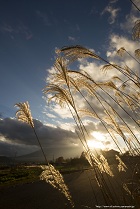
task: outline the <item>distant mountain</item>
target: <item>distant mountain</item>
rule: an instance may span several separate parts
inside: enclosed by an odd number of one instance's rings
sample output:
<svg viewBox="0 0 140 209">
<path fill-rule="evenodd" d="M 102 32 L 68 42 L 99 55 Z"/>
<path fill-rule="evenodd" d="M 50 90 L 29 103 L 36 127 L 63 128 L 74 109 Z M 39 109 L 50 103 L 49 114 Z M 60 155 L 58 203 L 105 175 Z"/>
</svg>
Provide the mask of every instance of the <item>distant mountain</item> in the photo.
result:
<svg viewBox="0 0 140 209">
<path fill-rule="evenodd" d="M 45 148 L 44 151 L 48 160 L 54 160 L 59 157 L 63 157 L 64 159 L 69 158 L 80 157 L 83 150 L 81 148 L 77 147 L 66 147 L 64 148 Z M 32 153 L 25 155 L 16 157 L 16 160 L 19 161 L 30 162 L 28 161 L 35 162 L 44 162 L 44 157 L 41 150 L 39 150 Z M 117 154 L 118 156 L 119 152 L 115 150 L 104 151 L 106 150 L 97 150 L 98 155 L 99 154 L 103 154 L 108 160 L 111 164 L 115 162 L 116 162 L 115 155 Z"/>
<path fill-rule="evenodd" d="M 45 155 L 46 153 L 46 158 L 49 160 L 54 160 L 59 157 L 63 156 L 64 159 L 68 158 L 79 157 L 80 157 L 82 151 L 81 148 L 77 147 L 65 147 L 63 148 L 48 148 L 44 149 Z M 38 151 L 25 155 L 16 157 L 16 160 L 19 161 L 30 162 L 28 161 L 37 162 L 44 161 L 44 157 L 41 150 L 38 150 Z"/>
<path fill-rule="evenodd" d="M 35 162 L 40 161 L 44 161 L 43 157 L 41 155 L 41 150 L 25 155 L 19 156 L 16 157 L 16 161 L 25 161 L 23 162 L 30 161 Z"/>
</svg>

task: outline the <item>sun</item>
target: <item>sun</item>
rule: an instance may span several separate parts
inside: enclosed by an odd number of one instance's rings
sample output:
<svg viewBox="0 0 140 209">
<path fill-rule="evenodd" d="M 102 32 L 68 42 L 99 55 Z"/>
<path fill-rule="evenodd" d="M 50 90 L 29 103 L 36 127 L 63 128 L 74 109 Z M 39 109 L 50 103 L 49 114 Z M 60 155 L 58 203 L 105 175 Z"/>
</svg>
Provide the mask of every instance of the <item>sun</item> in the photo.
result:
<svg viewBox="0 0 140 209">
<path fill-rule="evenodd" d="M 91 149 L 95 149 L 93 148 L 98 149 L 103 149 L 101 150 L 105 149 L 104 143 L 103 142 L 105 139 L 104 135 L 102 133 L 98 132 L 93 132 L 90 134 L 94 137 L 92 138 L 87 141 L 88 145 L 90 148 Z"/>
</svg>

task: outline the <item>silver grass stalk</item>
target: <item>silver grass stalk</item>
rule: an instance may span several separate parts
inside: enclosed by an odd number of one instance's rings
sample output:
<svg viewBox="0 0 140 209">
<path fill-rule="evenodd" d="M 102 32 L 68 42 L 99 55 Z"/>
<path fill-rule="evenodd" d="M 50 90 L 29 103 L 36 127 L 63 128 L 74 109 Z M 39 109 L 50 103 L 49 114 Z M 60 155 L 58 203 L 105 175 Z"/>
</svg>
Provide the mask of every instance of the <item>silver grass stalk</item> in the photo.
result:
<svg viewBox="0 0 140 209">
<path fill-rule="evenodd" d="M 117 55 L 121 56 L 122 57 L 123 56 L 125 52 L 125 48 L 123 47 L 122 47 L 118 50 L 117 51 Z"/>
<path fill-rule="evenodd" d="M 30 125 L 33 130 L 39 145 L 41 149 L 43 155 L 47 164 L 48 164 L 48 162 L 42 146 L 39 139 L 37 134 L 35 130 L 33 121 L 30 108 L 28 101 L 21 103 L 22 102 L 18 103 L 17 104 L 16 102 L 15 107 L 19 108 L 19 110 L 17 110 L 16 115 L 18 120 L 26 123 Z"/>
<path fill-rule="evenodd" d="M 27 102 L 21 103 L 17 103 L 14 105 L 20 109 L 18 111 L 17 109 L 16 115 L 18 120 L 26 123 L 30 125 L 32 128 L 34 132 L 40 147 L 44 157 L 47 164 L 47 166 L 42 166 L 42 169 L 45 170 L 41 173 L 40 178 L 42 180 L 44 180 L 49 183 L 54 187 L 63 193 L 68 200 L 72 206 L 73 208 L 74 206 L 74 202 L 73 204 L 72 199 L 67 187 L 64 182 L 62 175 L 60 174 L 58 170 L 57 170 L 50 164 L 49 164 L 45 154 L 42 146 L 35 130 L 33 121 L 31 113 L 30 108 L 28 101 Z"/>
<path fill-rule="evenodd" d="M 16 102 L 15 107 L 18 107 L 19 109 L 16 113 L 17 119 L 20 121 L 24 122 L 28 124 L 32 127 L 34 127 L 34 125 L 31 113 L 30 108 L 28 101 L 27 102 L 21 103 L 17 103 Z"/>
<path fill-rule="evenodd" d="M 101 162 L 98 166 L 101 172 L 105 172 L 109 175 L 113 177 L 114 175 L 108 163 L 106 158 L 102 155 L 100 155 L 100 162 Z"/>
<path fill-rule="evenodd" d="M 132 194 L 128 187 L 126 183 L 123 183 L 123 188 L 128 194 L 132 195 Z"/>
<path fill-rule="evenodd" d="M 136 49 L 138 50 L 135 50 L 135 57 L 138 59 L 140 59 L 140 49 Z"/>
<path fill-rule="evenodd" d="M 125 52 L 126 53 L 133 59 L 140 64 L 140 63 L 133 55 L 132 57 L 132 53 L 131 55 L 124 47 L 122 47 L 117 51 L 117 55 L 121 56 L 122 58 Z M 134 73 L 133 70 L 132 73 Z M 139 34 L 139 36 L 140 36 L 140 35 Z"/>
<path fill-rule="evenodd" d="M 52 186 L 57 189 L 63 194 L 64 194 L 67 199 L 71 204 L 72 207 L 74 207 L 74 202 L 73 204 L 72 198 L 68 189 L 68 188 L 65 183 L 63 177 L 58 170 L 55 169 L 54 166 L 50 165 L 48 166 L 42 166 L 40 167 L 44 170 L 43 171 L 40 176 L 40 180 L 44 180 Z"/>
<path fill-rule="evenodd" d="M 112 172 L 110 167 L 108 163 L 106 158 L 102 155 L 101 154 L 99 159 L 95 157 L 91 151 L 89 150 L 86 152 L 84 152 L 85 157 L 88 161 L 91 166 L 91 167 L 95 166 L 99 168 L 99 170 L 101 173 L 104 172 L 113 177 L 114 176 L 113 172 Z"/>
<path fill-rule="evenodd" d="M 133 28 L 132 34 L 132 38 L 135 40 L 139 40 L 140 38 L 140 20 L 137 20 L 135 23 L 135 24 Z"/>
<path fill-rule="evenodd" d="M 89 57 L 101 60 L 106 63 L 110 65 L 116 69 L 124 75 L 128 77 L 128 78 L 134 82 L 136 82 L 134 78 L 132 76 L 125 73 L 123 68 L 121 67 L 116 67 L 116 65 L 110 63 L 102 57 L 101 57 L 98 55 L 94 53 L 88 49 L 82 46 L 76 45 L 77 46 L 72 46 L 64 47 L 59 50 L 57 50 L 57 52 L 58 54 L 63 53 L 65 58 L 69 60 L 71 62 L 72 62 L 78 59 L 79 58 L 85 58 Z"/>
<path fill-rule="evenodd" d="M 130 1 L 137 10 L 140 11 L 139 7 L 136 5 L 137 4 L 132 1 L 134 0 L 130 0 Z"/>
<path fill-rule="evenodd" d="M 70 59 L 71 61 L 75 61 L 76 59 L 81 58 L 91 57 L 96 59 L 100 59 L 100 57 L 96 54 L 90 50 L 82 46 L 78 45 L 74 46 L 64 47 L 63 48 L 56 50 L 57 55 L 58 54 L 61 53 L 61 52 L 65 54 L 66 58 Z"/>
<path fill-rule="evenodd" d="M 84 155 L 91 167 L 96 166 L 97 167 L 99 163 L 98 160 L 91 151 L 90 149 L 86 151 L 85 150 Z"/>
<path fill-rule="evenodd" d="M 101 69 L 103 72 L 107 72 L 108 70 L 112 70 L 114 67 L 119 69 L 121 67 L 114 63 L 110 63 L 112 64 L 107 64 L 102 67 Z"/>
<path fill-rule="evenodd" d="M 117 161 L 118 160 L 119 161 L 118 168 L 119 172 L 123 171 L 126 172 L 127 166 L 125 164 L 118 155 L 115 155 Z"/>
</svg>

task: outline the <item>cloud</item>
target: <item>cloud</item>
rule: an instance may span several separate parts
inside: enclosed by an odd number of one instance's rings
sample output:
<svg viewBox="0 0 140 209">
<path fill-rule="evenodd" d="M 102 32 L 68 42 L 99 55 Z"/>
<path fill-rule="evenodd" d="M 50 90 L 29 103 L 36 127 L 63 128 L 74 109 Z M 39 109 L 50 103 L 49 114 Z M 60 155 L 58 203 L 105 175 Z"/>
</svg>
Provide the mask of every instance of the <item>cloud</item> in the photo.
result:
<svg viewBox="0 0 140 209">
<path fill-rule="evenodd" d="M 110 0 L 109 4 L 110 2 L 110 4 L 114 4 L 119 0 Z"/>
<path fill-rule="evenodd" d="M 3 23 L 0 27 L 0 32 L 4 34 L 8 34 L 11 38 L 11 39 L 15 39 L 17 35 L 23 36 L 26 40 L 28 40 L 32 39 L 33 35 L 30 29 L 25 25 L 21 22 L 15 26 L 10 25 L 6 23 Z"/>
<path fill-rule="evenodd" d="M 72 42 L 75 42 L 76 40 L 76 38 L 72 36 L 68 36 L 68 40 Z"/>
<path fill-rule="evenodd" d="M 45 113 L 47 117 L 51 118 L 55 118 L 57 117 L 53 114 L 44 112 L 42 113 Z"/>
<path fill-rule="evenodd" d="M 126 15 L 125 20 L 125 21 L 120 24 L 121 29 L 130 33 L 132 33 L 132 28 L 134 27 L 135 23 L 139 18 L 139 11 L 135 8 L 133 4 L 132 3 L 132 7 L 130 13 Z M 140 1 L 138 0 L 137 0 L 134 2 L 140 9 Z"/>
<path fill-rule="evenodd" d="M 133 0 L 133 2 L 139 9 L 140 7 L 140 1 L 138 0 Z M 132 4 L 132 10 L 133 10 L 139 13 L 138 9 Z"/>
<path fill-rule="evenodd" d="M 130 15 L 131 14 L 127 15 L 126 16 L 127 22 L 123 23 L 120 24 L 121 30 L 122 28 L 125 32 L 127 29 L 127 32 L 132 33 L 132 28 L 134 27 L 135 23 L 138 19 L 137 16 L 136 16 L 132 14 Z"/>
<path fill-rule="evenodd" d="M 74 123 L 68 122 L 64 122 L 60 121 L 62 122 L 58 121 L 58 126 L 62 129 L 70 131 L 75 132 L 75 130 L 76 128 Z"/>
<path fill-rule="evenodd" d="M 59 117 L 63 119 L 72 118 L 72 116 L 70 112 L 68 107 L 60 107 L 60 105 L 54 102 L 51 102 L 51 104 L 50 102 L 48 106 L 47 104 L 44 108 L 43 113 L 45 113 L 48 117 L 51 116 L 51 118 L 55 118 Z M 48 95 L 45 97 L 42 98 L 47 102 L 48 98 L 51 96 L 53 96 L 49 94 L 50 95 Z M 52 113 L 49 113 L 50 112 Z"/>
<path fill-rule="evenodd" d="M 19 148 L 18 152 L 25 153 L 25 147 L 27 147 L 27 152 L 28 152 L 30 148 L 30 151 L 34 151 L 38 149 L 39 149 L 38 143 L 31 127 L 25 123 L 20 122 L 14 119 L 9 118 L 5 118 L 5 119 L 0 120 L 0 141 L 2 153 L 1 151 L 0 153 L 7 154 L 11 153 L 10 148 L 15 149 Z M 38 120 L 34 120 L 35 128 L 41 143 L 43 147 L 49 148 L 54 147 L 67 147 L 72 146 L 73 142 L 78 143 L 79 141 L 77 138 L 76 134 L 70 130 L 66 130 L 59 127 L 53 127 L 45 125 L 39 121 Z M 17 154 L 20 155 L 20 153 Z"/>
<path fill-rule="evenodd" d="M 110 24 L 113 24 L 115 21 L 117 17 L 118 13 L 120 10 L 120 8 L 113 8 L 113 7 L 109 5 L 106 7 L 105 8 L 102 12 L 101 15 L 105 15 L 103 14 L 108 13 L 110 14 L 110 16 L 108 20 Z"/>
<path fill-rule="evenodd" d="M 34 145 L 28 145 L 16 143 L 14 143 L 6 138 L 3 137 L 5 136 L 0 136 L 0 155 L 3 156 L 15 157 L 16 155 L 20 156 L 21 155 L 30 154 L 28 153 L 34 152 L 38 150 L 39 150 L 38 146 Z"/>
<path fill-rule="evenodd" d="M 39 11 L 36 11 L 37 16 L 41 19 L 42 19 L 43 23 L 45 24 L 43 25 L 50 26 L 51 26 L 51 23 L 48 17 L 48 15 L 43 12 Z"/>
<path fill-rule="evenodd" d="M 134 51 L 138 48 L 137 42 L 133 41 L 133 40 L 128 38 L 124 36 L 120 36 L 116 34 L 112 34 L 109 39 L 110 39 L 109 47 L 108 48 L 107 55 L 110 60 L 116 62 L 114 61 L 118 62 L 119 61 L 120 63 L 120 58 L 118 61 L 118 57 L 116 53 L 118 49 L 121 49 L 119 48 L 124 47 L 132 56 L 136 56 L 134 55 Z M 133 59 L 126 53 L 125 53 L 122 59 L 124 62 L 129 63 L 129 67 L 135 68 L 139 67 L 137 65 L 137 62 Z"/>
<path fill-rule="evenodd" d="M 59 104 L 55 104 L 54 106 L 53 104 L 53 111 L 57 114 L 62 118 L 64 119 L 71 118 L 72 118 L 72 116 L 70 112 L 68 107 L 60 107 L 60 105 Z"/>
<path fill-rule="evenodd" d="M 33 35 L 29 28 L 23 24 L 21 22 L 20 24 L 17 28 L 17 30 L 19 34 L 23 34 L 26 39 L 27 40 L 28 40 L 32 39 Z"/>
<path fill-rule="evenodd" d="M 87 61 L 83 63 L 83 61 L 79 63 L 82 63 L 79 66 L 79 67 L 81 71 L 83 70 L 89 74 L 94 80 L 95 82 L 99 81 L 97 82 L 103 81 L 101 82 L 105 81 L 103 82 L 107 81 L 115 75 L 119 75 L 119 72 L 115 72 L 117 71 L 112 69 L 111 71 L 108 71 L 105 73 L 101 70 L 102 68 L 105 64 L 106 63 L 101 63 L 97 61 L 95 62 L 96 61 L 89 62 Z"/>
</svg>

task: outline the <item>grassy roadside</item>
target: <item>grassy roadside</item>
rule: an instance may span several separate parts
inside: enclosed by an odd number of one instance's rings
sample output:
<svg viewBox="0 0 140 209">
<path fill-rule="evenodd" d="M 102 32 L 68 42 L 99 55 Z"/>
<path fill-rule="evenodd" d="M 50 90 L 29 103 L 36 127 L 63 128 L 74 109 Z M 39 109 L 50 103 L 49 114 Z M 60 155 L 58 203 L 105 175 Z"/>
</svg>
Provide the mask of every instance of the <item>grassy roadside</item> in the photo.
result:
<svg viewBox="0 0 140 209">
<path fill-rule="evenodd" d="M 31 182 L 39 180 L 39 175 L 41 174 L 42 170 L 41 168 L 37 167 L 29 167 L 21 166 L 19 167 L 9 168 L 5 168 L 0 170 L 0 187 L 9 186 L 25 183 Z"/>
<path fill-rule="evenodd" d="M 28 183 L 36 181 L 40 180 L 39 179 L 39 175 L 41 174 L 42 170 L 39 166 L 18 166 L 20 167 L 15 167 L 11 168 L 9 167 L 1 169 L 0 170 L 0 188 L 6 187 L 7 186 L 11 186 L 21 184 Z M 82 168 L 75 166 L 77 167 L 73 166 L 56 166 L 56 170 L 57 169 L 63 174 L 69 174 L 69 173 L 81 171 L 87 169 L 86 167 L 80 167 Z"/>
</svg>

